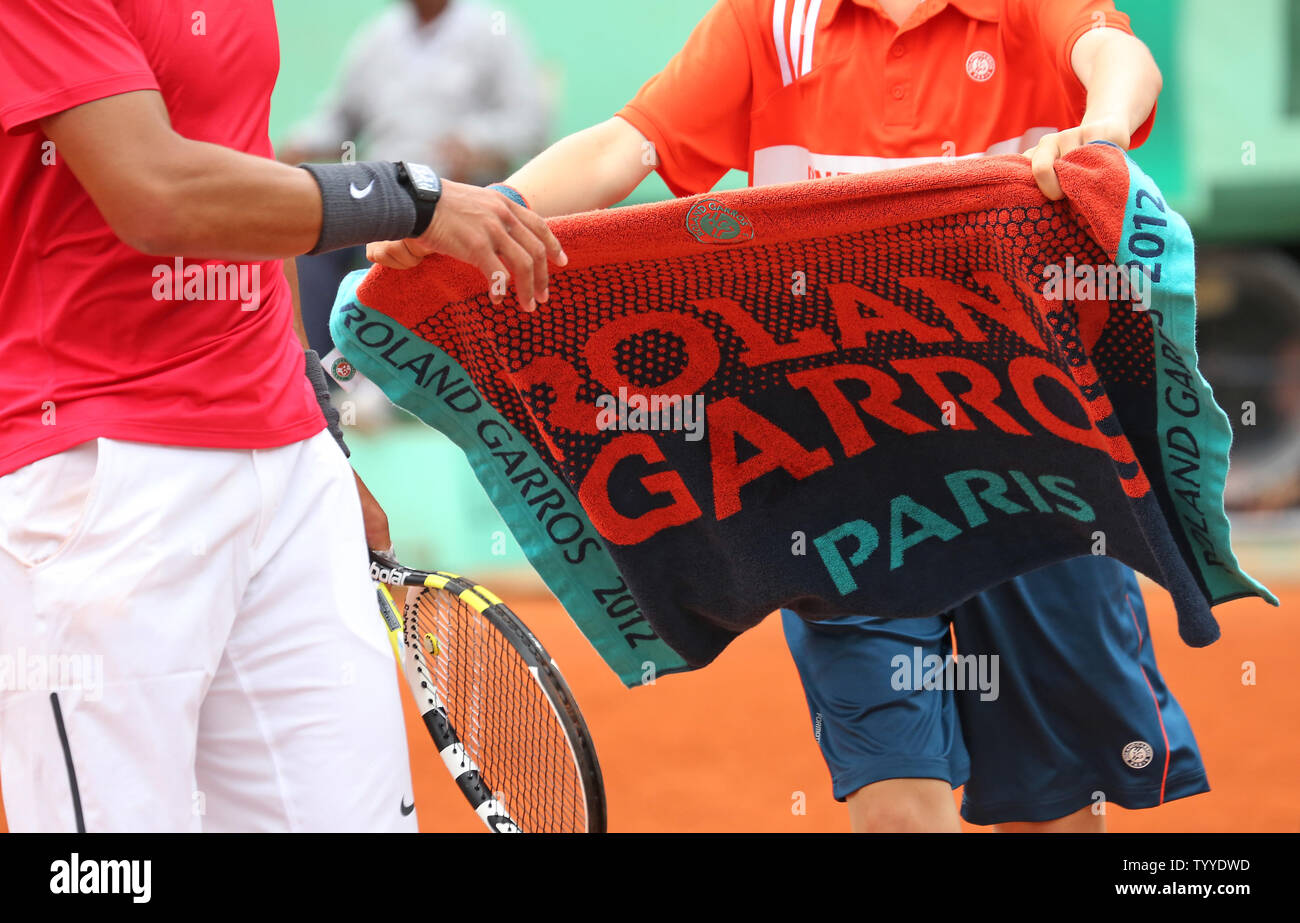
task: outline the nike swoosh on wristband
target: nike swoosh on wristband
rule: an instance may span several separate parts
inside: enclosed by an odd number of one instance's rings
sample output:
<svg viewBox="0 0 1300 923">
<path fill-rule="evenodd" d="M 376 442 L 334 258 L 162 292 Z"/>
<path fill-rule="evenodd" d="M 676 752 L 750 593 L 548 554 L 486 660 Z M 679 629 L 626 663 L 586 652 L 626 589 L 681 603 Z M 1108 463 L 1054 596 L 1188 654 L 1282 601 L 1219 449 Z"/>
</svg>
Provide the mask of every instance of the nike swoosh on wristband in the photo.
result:
<svg viewBox="0 0 1300 923">
<path fill-rule="evenodd" d="M 401 800 L 401 814 L 404 816 L 409 816 L 414 810 L 415 806 L 413 801 L 408 805 L 403 797 Z"/>
<path fill-rule="evenodd" d="M 349 189 L 351 194 L 354 199 L 361 199 L 366 197 L 371 193 L 374 183 L 373 178 L 368 185 L 362 189 L 358 189 L 354 183 L 350 183 Z"/>
</svg>

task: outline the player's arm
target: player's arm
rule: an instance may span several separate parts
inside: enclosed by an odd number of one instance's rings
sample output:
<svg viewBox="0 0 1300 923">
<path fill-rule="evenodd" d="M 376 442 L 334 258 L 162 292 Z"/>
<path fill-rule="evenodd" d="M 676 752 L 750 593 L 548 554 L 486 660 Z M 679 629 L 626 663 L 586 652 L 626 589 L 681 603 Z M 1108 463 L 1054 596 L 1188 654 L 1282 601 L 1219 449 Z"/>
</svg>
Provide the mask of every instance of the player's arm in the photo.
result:
<svg viewBox="0 0 1300 923">
<path fill-rule="evenodd" d="M 289 290 L 293 312 L 293 330 L 304 349 L 310 348 L 308 337 L 302 317 L 300 292 L 296 261 L 292 259 L 284 259 L 282 266 L 283 271 Z"/>
<path fill-rule="evenodd" d="M 617 116 L 558 141 L 507 180 L 534 210 L 547 217 L 610 206 L 626 198 L 654 168 L 675 195 L 687 195 L 707 191 L 731 168 L 744 168 L 748 159 L 749 116 L 752 108 L 752 73 L 749 43 L 756 29 L 741 22 L 733 3 L 719 0 L 694 29 L 684 46 Z M 370 260 L 397 268 L 408 268 L 419 262 L 418 255 L 392 242 L 368 246 Z"/>
<path fill-rule="evenodd" d="M 618 116 L 568 136 L 553 144 L 514 173 L 506 183 L 520 194 L 535 213 L 545 218 L 608 207 L 626 199 L 653 168 L 653 157 L 647 155 L 649 143 L 638 129 Z M 409 269 L 421 262 L 425 254 L 407 241 L 382 241 L 367 245 L 367 259 L 380 265 L 398 269 Z"/>
<path fill-rule="evenodd" d="M 753 97 L 751 57 L 758 24 L 737 11 L 753 6 L 721 0 L 713 5 L 661 72 L 649 80 L 617 116 L 560 141 L 517 172 L 507 183 L 521 192 L 533 208 L 548 216 L 606 207 L 625 199 L 654 168 L 675 195 L 691 195 L 709 190 L 731 168 L 745 169 L 748 164 L 748 143 Z M 764 34 L 771 40 L 769 21 Z"/>
<path fill-rule="evenodd" d="M 1115 29 L 1104 28 L 1085 33 L 1075 44 L 1071 57 L 1072 67 L 1087 90 L 1087 108 L 1082 125 L 1109 125 L 1121 146 L 1127 148 L 1132 137 L 1152 112 L 1163 86 L 1162 75 L 1147 46 L 1136 37 Z"/>
<path fill-rule="evenodd" d="M 558 141 L 519 169 L 507 180 L 507 184 L 520 192 L 534 210 L 545 217 L 550 217 L 608 207 L 628 197 L 653 169 L 654 162 L 649 153 L 649 142 L 639 130 L 623 119 L 616 116 Z"/>
<path fill-rule="evenodd" d="M 1162 76 L 1147 46 L 1132 35 L 1113 27 L 1089 30 L 1077 39 L 1070 56 L 1071 66 L 1088 93 L 1086 111 L 1079 126 L 1044 137 L 1025 155 L 1031 159 L 1034 176 L 1044 194 L 1050 199 L 1059 200 L 1065 197 L 1055 174 L 1055 161 L 1079 147 L 1097 140 L 1109 141 L 1127 150 L 1135 134 L 1151 115 L 1162 87 Z"/>
<path fill-rule="evenodd" d="M 353 192 L 358 205 L 350 208 L 346 194 L 328 203 L 319 179 L 306 170 L 181 136 L 173 129 L 160 92 L 147 90 L 110 96 L 42 118 L 39 123 L 110 226 L 123 241 L 145 253 L 243 261 L 283 258 L 309 252 L 328 241 L 337 246 L 367 242 L 366 227 L 394 224 L 406 212 L 414 223 L 415 207 L 411 198 L 391 197 L 391 213 L 379 212 Z M 430 224 L 413 243 L 427 252 L 441 252 L 476 266 L 488 278 L 502 271 L 513 277 L 521 303 L 527 304 L 546 289 L 548 258 L 561 265 L 566 261 L 558 242 L 538 216 L 486 189 L 447 182 Z"/>
</svg>

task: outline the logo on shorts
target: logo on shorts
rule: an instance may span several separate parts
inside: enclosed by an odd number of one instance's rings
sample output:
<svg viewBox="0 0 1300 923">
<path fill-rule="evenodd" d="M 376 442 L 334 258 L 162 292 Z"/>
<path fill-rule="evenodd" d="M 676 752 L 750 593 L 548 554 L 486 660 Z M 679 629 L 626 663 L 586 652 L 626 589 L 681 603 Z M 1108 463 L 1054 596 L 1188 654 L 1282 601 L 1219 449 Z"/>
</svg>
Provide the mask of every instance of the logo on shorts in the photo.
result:
<svg viewBox="0 0 1300 923">
<path fill-rule="evenodd" d="M 693 205 L 686 217 L 686 228 L 700 243 L 728 243 L 752 240 L 754 236 L 754 230 L 749 220 L 735 210 L 728 208 L 716 199 L 704 199 Z"/>
<path fill-rule="evenodd" d="M 1135 769 L 1141 769 L 1149 765 L 1154 756 L 1153 748 L 1147 742 L 1139 740 L 1126 744 L 1122 751 L 1122 758 L 1126 765 Z"/>
<path fill-rule="evenodd" d="M 349 361 L 344 358 L 337 358 L 331 368 L 331 373 L 338 381 L 343 382 L 351 380 L 356 374 L 356 369 Z"/>
<path fill-rule="evenodd" d="M 991 54 L 982 50 L 971 53 L 967 59 L 965 66 L 968 77 L 977 82 L 986 82 L 994 75 L 996 68 L 996 62 Z"/>
</svg>

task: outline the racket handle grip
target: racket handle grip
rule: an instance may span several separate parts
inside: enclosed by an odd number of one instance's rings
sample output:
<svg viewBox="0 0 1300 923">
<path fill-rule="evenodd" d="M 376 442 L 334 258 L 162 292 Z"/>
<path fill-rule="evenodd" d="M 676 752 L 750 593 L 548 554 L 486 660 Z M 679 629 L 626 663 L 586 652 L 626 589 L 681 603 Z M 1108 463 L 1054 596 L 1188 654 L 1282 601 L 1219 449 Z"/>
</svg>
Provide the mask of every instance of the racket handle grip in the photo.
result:
<svg viewBox="0 0 1300 923">
<path fill-rule="evenodd" d="M 327 377 L 316 350 L 308 349 L 304 351 L 306 375 L 312 387 L 330 433 L 346 457 L 350 457 L 350 451 L 346 445 L 341 427 L 341 418 L 331 399 Z"/>
</svg>

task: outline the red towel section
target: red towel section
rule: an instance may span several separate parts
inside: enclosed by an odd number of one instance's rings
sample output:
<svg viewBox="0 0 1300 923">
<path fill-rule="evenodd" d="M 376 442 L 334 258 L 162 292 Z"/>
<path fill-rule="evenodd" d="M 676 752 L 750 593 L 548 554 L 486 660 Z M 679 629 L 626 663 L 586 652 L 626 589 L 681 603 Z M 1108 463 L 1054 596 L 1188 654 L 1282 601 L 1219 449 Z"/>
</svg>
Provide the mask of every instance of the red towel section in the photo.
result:
<svg viewBox="0 0 1300 923">
<path fill-rule="evenodd" d="M 782 605 L 813 619 L 854 612 L 896 617 L 931 615 L 1021 572 L 1077 555 L 1105 552 L 1145 572 L 1173 592 L 1185 640 L 1204 645 L 1218 636 L 1208 605 L 1237 595 L 1270 594 L 1238 569 L 1229 546 L 1221 492 L 1230 430 L 1195 366 L 1192 236 L 1145 176 L 1117 147 L 1090 144 L 1058 165 L 1066 202 L 1045 201 L 1021 157 L 992 158 L 711 195 L 561 218 L 550 222 L 571 260 L 552 276 L 550 303 L 527 315 L 512 300 L 494 307 L 478 271 L 450 259 L 430 259 L 412 271 L 375 270 L 338 302 L 332 328 L 343 353 L 397 402 L 456 439 L 539 572 L 623 680 L 707 664 L 736 635 Z"/>
</svg>

